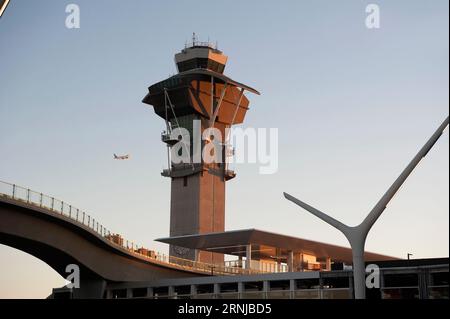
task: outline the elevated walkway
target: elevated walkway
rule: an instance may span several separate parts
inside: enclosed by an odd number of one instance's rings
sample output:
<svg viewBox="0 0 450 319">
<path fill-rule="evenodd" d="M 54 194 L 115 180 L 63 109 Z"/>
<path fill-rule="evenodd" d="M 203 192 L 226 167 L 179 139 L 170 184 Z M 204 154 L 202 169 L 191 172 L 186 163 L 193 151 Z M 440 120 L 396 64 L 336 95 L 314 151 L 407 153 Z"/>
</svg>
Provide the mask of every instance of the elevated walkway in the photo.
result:
<svg viewBox="0 0 450 319">
<path fill-rule="evenodd" d="M 0 181 L 0 243 L 25 251 L 35 256 L 48 264 L 64 277 L 66 276 L 65 267 L 70 263 L 79 264 L 95 277 L 111 281 L 137 281 L 205 275 L 225 275 L 252 274 L 249 270 L 233 267 L 198 262 L 166 255 L 151 249 L 145 248 L 112 232 L 87 213 L 65 202 L 50 196 L 13 184 Z"/>
</svg>

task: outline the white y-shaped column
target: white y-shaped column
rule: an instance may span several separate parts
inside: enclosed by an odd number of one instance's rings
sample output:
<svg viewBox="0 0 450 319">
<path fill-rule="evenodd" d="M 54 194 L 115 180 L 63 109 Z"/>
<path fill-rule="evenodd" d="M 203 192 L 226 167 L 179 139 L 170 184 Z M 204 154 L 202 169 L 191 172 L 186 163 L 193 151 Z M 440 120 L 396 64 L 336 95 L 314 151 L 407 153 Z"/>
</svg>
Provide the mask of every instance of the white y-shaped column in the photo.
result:
<svg viewBox="0 0 450 319">
<path fill-rule="evenodd" d="M 355 295 L 356 299 L 365 299 L 365 271 L 364 250 L 366 238 L 372 226 L 380 216 L 403 183 L 422 159 L 424 158 L 440 137 L 449 123 L 449 117 L 440 125 L 440 126 L 391 186 L 366 217 L 361 224 L 353 227 L 346 225 L 313 207 L 286 193 L 283 194 L 287 199 L 298 205 L 342 232 L 346 237 L 351 245 L 353 258 L 353 268 Z"/>
</svg>

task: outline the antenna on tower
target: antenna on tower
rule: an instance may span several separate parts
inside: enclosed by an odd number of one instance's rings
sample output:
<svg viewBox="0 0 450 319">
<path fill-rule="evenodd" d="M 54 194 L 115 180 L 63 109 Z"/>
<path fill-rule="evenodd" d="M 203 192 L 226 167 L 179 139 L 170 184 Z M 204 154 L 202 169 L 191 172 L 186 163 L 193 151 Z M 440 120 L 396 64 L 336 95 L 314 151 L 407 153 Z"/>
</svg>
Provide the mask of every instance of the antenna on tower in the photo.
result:
<svg viewBox="0 0 450 319">
<path fill-rule="evenodd" d="M 195 32 L 193 32 L 192 37 L 192 45 L 195 46 L 196 44 L 196 36 Z"/>
</svg>

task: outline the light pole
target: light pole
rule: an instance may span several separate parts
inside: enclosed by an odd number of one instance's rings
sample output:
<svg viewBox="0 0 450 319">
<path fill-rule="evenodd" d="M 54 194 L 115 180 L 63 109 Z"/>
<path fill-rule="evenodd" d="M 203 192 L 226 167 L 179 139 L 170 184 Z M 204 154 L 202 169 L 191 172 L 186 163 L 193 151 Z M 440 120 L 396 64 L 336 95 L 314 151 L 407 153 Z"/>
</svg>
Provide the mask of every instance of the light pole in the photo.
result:
<svg viewBox="0 0 450 319">
<path fill-rule="evenodd" d="M 346 225 L 313 207 L 286 193 L 283 194 L 286 198 L 329 224 L 342 232 L 348 240 L 352 249 L 355 296 L 356 299 L 365 299 L 365 272 L 364 249 L 367 236 L 372 226 L 380 216 L 403 183 L 419 163 L 428 153 L 440 137 L 449 123 L 449 116 L 439 127 L 404 170 L 370 212 L 361 224 L 353 227 Z"/>
</svg>

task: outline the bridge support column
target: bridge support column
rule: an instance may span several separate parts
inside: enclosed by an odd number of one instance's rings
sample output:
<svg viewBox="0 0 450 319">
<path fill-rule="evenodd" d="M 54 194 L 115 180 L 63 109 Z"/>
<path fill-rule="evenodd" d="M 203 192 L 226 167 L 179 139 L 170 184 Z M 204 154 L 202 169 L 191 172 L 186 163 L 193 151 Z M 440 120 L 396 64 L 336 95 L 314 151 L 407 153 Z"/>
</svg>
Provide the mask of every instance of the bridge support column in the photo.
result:
<svg viewBox="0 0 450 319">
<path fill-rule="evenodd" d="M 244 283 L 242 282 L 238 282 L 238 299 L 242 299 L 242 296 L 244 292 Z"/>
<path fill-rule="evenodd" d="M 168 292 L 169 298 L 173 299 L 175 296 L 175 290 L 174 286 L 169 286 L 168 288 Z"/>
<path fill-rule="evenodd" d="M 80 288 L 73 288 L 73 299 L 99 299 L 103 298 L 106 286 L 106 281 L 102 279 L 87 279 L 85 280 L 81 279 L 80 284 Z"/>
<path fill-rule="evenodd" d="M 216 283 L 214 285 L 214 298 L 218 298 L 218 296 L 220 293 L 220 284 Z"/>
<path fill-rule="evenodd" d="M 265 299 L 269 298 L 270 284 L 270 282 L 268 281 L 263 281 L 263 289 L 264 299 Z"/>
<path fill-rule="evenodd" d="M 148 287 L 147 290 L 146 297 L 149 298 L 153 298 L 153 289 L 152 287 Z"/>
<path fill-rule="evenodd" d="M 291 279 L 290 282 L 290 299 L 294 299 L 295 295 L 293 294 L 295 294 L 296 284 L 294 279 Z"/>
<path fill-rule="evenodd" d="M 193 285 L 190 286 L 190 293 L 193 298 L 195 298 L 195 297 L 197 294 L 197 286 L 193 284 Z"/>
</svg>

